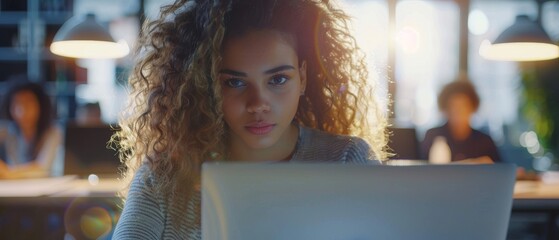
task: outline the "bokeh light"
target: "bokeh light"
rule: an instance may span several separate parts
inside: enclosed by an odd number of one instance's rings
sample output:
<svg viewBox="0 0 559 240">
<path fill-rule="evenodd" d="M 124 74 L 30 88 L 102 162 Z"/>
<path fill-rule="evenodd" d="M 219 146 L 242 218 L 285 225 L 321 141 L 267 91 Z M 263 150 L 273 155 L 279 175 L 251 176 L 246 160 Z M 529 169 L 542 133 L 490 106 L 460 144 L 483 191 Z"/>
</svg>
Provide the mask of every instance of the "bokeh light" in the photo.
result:
<svg viewBox="0 0 559 240">
<path fill-rule="evenodd" d="M 413 28 L 409 26 L 405 26 L 397 33 L 396 40 L 400 47 L 404 53 L 412 54 L 417 52 L 420 45 L 421 35 L 418 31 Z"/>
<path fill-rule="evenodd" d="M 470 32 L 474 35 L 482 35 L 486 33 L 488 31 L 489 27 L 489 22 L 488 18 L 484 12 L 476 9 L 476 10 L 471 11 L 468 18 L 468 28 Z"/>
<path fill-rule="evenodd" d="M 533 155 L 538 155 L 536 154 L 541 153 L 542 149 L 540 145 L 539 144 L 538 142 L 536 145 L 528 146 L 527 148 L 528 152 L 532 154 Z"/>
<path fill-rule="evenodd" d="M 83 214 L 80 219 L 80 227 L 85 236 L 91 239 L 97 239 L 102 236 L 105 236 L 109 234 L 112 228 L 112 219 L 109 213 L 106 209 L 99 207 L 93 207 L 86 210 Z"/>
<path fill-rule="evenodd" d="M 72 239 L 111 239 L 113 232 L 119 217 L 119 213 L 117 204 L 112 198 L 104 198 L 86 197 L 84 198 L 76 198 L 69 204 L 65 212 L 64 221 L 66 233 L 65 238 Z"/>
<path fill-rule="evenodd" d="M 98 176 L 94 174 L 90 174 L 88 177 L 88 181 L 90 185 L 95 186 L 99 184 L 99 178 Z"/>
<path fill-rule="evenodd" d="M 533 131 L 529 131 L 521 134 L 519 141 L 521 145 L 522 146 L 528 148 L 536 148 L 538 145 L 539 147 L 539 142 L 537 134 Z"/>
<path fill-rule="evenodd" d="M 538 171 L 545 171 L 549 170 L 552 165 L 553 154 L 549 153 L 542 156 L 534 159 L 533 164 L 534 169 Z"/>
</svg>

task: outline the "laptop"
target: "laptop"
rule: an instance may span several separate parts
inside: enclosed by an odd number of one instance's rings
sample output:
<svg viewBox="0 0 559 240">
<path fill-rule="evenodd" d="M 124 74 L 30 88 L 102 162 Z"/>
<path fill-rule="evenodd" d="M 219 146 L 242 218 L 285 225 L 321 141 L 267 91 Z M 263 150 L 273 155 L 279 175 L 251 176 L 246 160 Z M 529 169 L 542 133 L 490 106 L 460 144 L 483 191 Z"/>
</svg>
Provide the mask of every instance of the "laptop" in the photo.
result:
<svg viewBox="0 0 559 240">
<path fill-rule="evenodd" d="M 108 143 L 115 131 L 109 125 L 92 125 L 82 126 L 74 124 L 68 124 L 65 131 L 64 156 L 64 175 L 76 175 L 81 178 L 87 178 L 90 174 L 94 174 L 99 177 L 110 178 L 118 177 L 120 162 L 117 151 L 109 148 Z"/>
<path fill-rule="evenodd" d="M 245 240 L 250 239 L 288 240 L 307 239 L 337 240 L 394 239 L 466 239 L 487 240 L 505 239 L 512 205 L 515 176 L 515 167 L 511 164 L 477 165 L 372 166 L 364 165 L 318 164 L 299 164 L 205 163 L 202 172 L 202 240 Z"/>
</svg>

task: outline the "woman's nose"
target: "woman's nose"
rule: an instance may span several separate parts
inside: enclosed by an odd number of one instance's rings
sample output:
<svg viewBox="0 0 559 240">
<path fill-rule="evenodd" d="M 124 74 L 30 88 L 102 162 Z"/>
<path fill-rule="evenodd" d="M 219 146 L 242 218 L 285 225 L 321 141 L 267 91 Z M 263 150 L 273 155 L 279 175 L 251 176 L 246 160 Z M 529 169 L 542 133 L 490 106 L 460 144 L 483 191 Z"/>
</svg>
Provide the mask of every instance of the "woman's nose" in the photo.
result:
<svg viewBox="0 0 559 240">
<path fill-rule="evenodd" d="M 267 97 L 265 93 L 262 89 L 251 89 L 249 95 L 249 97 L 247 103 L 247 111 L 250 113 L 262 113 L 269 112 L 271 108 L 268 101 Z"/>
</svg>

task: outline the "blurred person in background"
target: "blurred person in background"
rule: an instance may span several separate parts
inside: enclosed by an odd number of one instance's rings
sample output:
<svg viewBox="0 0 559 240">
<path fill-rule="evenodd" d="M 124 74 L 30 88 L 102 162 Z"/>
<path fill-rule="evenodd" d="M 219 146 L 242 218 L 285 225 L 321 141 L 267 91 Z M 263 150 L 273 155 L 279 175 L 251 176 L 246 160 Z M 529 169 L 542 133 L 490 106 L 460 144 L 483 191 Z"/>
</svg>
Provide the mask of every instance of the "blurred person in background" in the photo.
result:
<svg viewBox="0 0 559 240">
<path fill-rule="evenodd" d="M 62 132 L 60 127 L 55 124 L 52 117 L 51 104 L 50 100 L 41 85 L 30 82 L 26 79 L 18 78 L 14 78 L 11 82 L 12 85 L 5 96 L 1 110 L 7 119 L 7 121 L 0 123 L 0 146 L 1 150 L 0 161 L 0 178 L 12 178 L 45 177 L 50 176 L 57 158 L 62 149 Z"/>
<path fill-rule="evenodd" d="M 496 146 L 491 137 L 477 130 L 473 129 L 470 125 L 470 120 L 472 116 L 477 110 L 480 104 L 480 100 L 474 86 L 468 80 L 460 79 L 445 85 L 438 97 L 438 104 L 440 111 L 446 116 L 447 122 L 442 126 L 434 128 L 427 131 L 424 139 L 421 144 L 421 158 L 426 159 L 433 160 L 433 151 L 440 152 L 442 143 L 445 157 L 449 163 L 459 161 L 466 163 L 485 163 L 502 162 Z"/>
</svg>

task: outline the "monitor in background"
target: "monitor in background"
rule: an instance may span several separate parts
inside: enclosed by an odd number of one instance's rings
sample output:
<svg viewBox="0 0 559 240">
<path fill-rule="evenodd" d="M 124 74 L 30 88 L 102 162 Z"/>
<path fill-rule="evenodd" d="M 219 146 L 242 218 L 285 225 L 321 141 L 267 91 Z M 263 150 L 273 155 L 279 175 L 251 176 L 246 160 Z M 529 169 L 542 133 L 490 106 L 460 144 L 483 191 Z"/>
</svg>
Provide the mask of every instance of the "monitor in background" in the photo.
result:
<svg viewBox="0 0 559 240">
<path fill-rule="evenodd" d="M 70 124 L 66 126 L 65 137 L 65 142 L 64 171 L 64 175 L 77 175 L 80 177 L 86 177 L 91 174 L 95 174 L 99 176 L 118 176 L 118 170 L 120 163 L 117 151 L 108 148 L 108 142 L 115 131 L 109 125 L 82 126 L 74 124 Z"/>
<path fill-rule="evenodd" d="M 515 166 L 506 164 L 484 165 L 433 165 L 401 167 L 327 164 L 291 164 L 205 163 L 202 172 L 202 238 L 215 240 L 266 239 L 274 240 L 323 239 L 469 239 L 484 240 L 505 239 L 511 211 L 515 178 Z"/>
<path fill-rule="evenodd" d="M 413 128 L 392 128 L 388 128 L 389 133 L 389 137 L 388 146 L 390 150 L 395 155 L 390 157 L 390 159 L 420 159 L 419 148 L 419 143 L 417 137 L 416 130 Z"/>
</svg>

